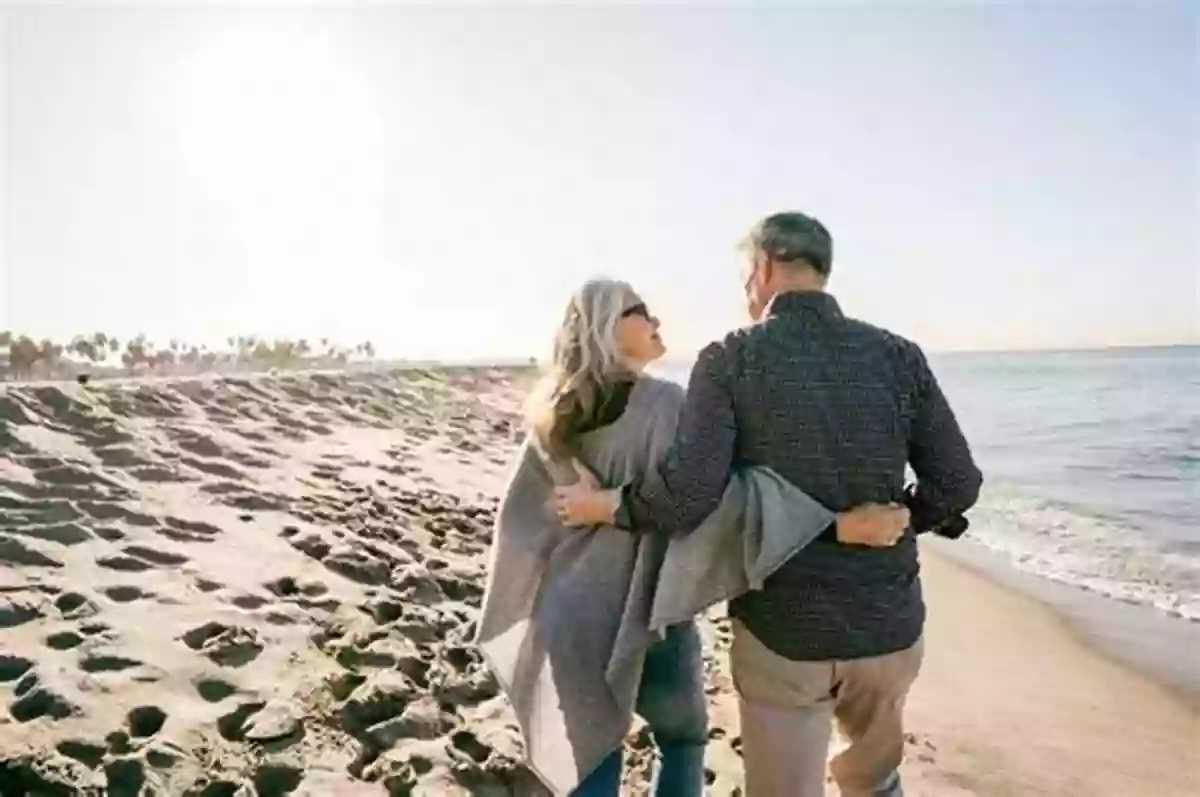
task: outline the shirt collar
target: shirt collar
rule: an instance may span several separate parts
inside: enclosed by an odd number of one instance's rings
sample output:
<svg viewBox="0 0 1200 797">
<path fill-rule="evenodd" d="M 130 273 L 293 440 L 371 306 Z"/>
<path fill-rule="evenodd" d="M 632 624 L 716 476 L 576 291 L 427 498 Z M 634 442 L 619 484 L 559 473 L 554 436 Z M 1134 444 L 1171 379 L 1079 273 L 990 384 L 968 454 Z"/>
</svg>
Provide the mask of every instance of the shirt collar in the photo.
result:
<svg viewBox="0 0 1200 797">
<path fill-rule="evenodd" d="M 801 315 L 812 316 L 821 319 L 836 319 L 844 317 L 836 299 L 830 294 L 819 291 L 788 291 L 776 295 L 766 308 L 766 316 L 771 317 L 782 315 L 789 316 Z"/>
</svg>

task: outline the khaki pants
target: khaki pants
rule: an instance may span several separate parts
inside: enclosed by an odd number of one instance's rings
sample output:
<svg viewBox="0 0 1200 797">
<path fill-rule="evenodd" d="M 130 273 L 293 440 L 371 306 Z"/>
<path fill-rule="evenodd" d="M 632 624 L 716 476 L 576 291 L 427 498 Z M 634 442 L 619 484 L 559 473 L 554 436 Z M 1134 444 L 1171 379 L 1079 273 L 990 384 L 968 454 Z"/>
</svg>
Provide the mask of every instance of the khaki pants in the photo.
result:
<svg viewBox="0 0 1200 797">
<path fill-rule="evenodd" d="M 739 697 L 746 789 L 746 797 L 823 797 L 832 721 L 836 719 L 850 745 L 828 764 L 843 797 L 866 797 L 901 794 L 897 772 L 903 756 L 904 738 L 902 715 L 905 699 L 919 671 L 923 653 L 923 642 L 903 651 L 861 660 L 820 662 L 792 661 L 773 653 L 735 619 L 731 658 L 732 674 Z"/>
</svg>

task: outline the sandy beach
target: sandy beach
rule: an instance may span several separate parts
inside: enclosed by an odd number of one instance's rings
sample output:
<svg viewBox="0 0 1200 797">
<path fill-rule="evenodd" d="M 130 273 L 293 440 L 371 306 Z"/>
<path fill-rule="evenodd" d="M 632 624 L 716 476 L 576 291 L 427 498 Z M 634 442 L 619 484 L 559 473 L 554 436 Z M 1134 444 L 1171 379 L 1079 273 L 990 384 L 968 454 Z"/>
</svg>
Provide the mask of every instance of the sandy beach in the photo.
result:
<svg viewBox="0 0 1200 797">
<path fill-rule="evenodd" d="M 0 386 L 0 768 L 0 795 L 484 795 L 537 795 L 545 793 L 523 764 L 520 737 L 498 686 L 469 642 L 482 593 L 495 504 L 518 439 L 525 375 L 499 369 L 290 374 L 286 375 Z M 904 773 L 910 795 L 1186 795 L 1200 782 L 1200 723 L 1194 703 L 1096 650 L 1044 601 L 1009 588 L 927 545 L 923 557 L 930 613 L 926 666 L 909 706 L 910 741 Z M 713 723 L 709 756 L 711 795 L 742 793 L 736 710 L 727 674 L 728 624 L 717 610 L 705 623 Z M 643 794 L 650 758 L 645 738 L 635 729 L 629 794 Z"/>
</svg>

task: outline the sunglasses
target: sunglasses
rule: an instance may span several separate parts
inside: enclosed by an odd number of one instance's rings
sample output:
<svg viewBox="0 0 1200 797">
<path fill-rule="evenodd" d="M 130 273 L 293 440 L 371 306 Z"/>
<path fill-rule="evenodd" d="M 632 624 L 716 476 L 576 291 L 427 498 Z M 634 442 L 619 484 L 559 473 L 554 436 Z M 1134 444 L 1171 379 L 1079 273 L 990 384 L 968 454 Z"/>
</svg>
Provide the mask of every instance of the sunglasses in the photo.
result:
<svg viewBox="0 0 1200 797">
<path fill-rule="evenodd" d="M 620 318 L 625 318 L 635 316 L 639 316 L 647 320 L 650 320 L 650 315 L 647 306 L 643 303 L 639 303 L 623 311 Z"/>
</svg>

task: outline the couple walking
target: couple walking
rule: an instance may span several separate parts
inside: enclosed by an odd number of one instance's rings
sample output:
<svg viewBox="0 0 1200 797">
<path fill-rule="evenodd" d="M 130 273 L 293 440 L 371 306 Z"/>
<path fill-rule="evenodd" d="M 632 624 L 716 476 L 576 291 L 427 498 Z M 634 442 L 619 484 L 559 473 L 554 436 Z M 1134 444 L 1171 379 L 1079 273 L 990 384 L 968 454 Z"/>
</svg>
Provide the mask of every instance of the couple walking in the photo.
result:
<svg viewBox="0 0 1200 797">
<path fill-rule="evenodd" d="M 621 786 L 623 741 L 636 712 L 646 721 L 661 754 L 655 795 L 691 797 L 703 794 L 707 714 L 701 646 L 695 616 L 726 600 L 733 625 L 731 668 L 739 703 L 747 797 L 817 797 L 822 796 L 833 721 L 850 743 L 828 766 L 843 796 L 900 795 L 904 700 L 921 667 L 923 615 L 916 534 L 960 535 L 982 483 L 967 443 L 919 347 L 893 334 L 845 316 L 825 288 L 833 260 L 830 234 L 816 219 L 789 211 L 757 223 L 746 242 L 745 291 L 752 323 L 701 351 L 686 391 L 642 372 L 664 353 L 656 319 L 629 285 L 609 280 L 590 281 L 572 298 L 556 338 L 551 368 L 529 406 L 530 433 L 500 507 L 478 641 L 515 707 L 533 769 L 556 794 L 615 797 Z M 916 486 L 905 487 L 906 464 L 917 474 Z"/>
</svg>

